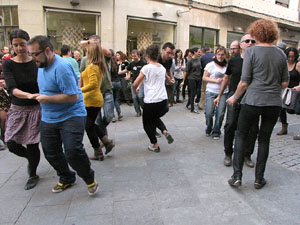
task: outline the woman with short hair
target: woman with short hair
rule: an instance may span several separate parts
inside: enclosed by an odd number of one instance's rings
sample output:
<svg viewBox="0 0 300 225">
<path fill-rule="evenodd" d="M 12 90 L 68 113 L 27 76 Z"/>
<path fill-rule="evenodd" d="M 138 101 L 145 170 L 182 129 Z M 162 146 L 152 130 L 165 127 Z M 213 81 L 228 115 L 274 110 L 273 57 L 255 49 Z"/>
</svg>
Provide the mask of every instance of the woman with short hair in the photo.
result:
<svg viewBox="0 0 300 225">
<path fill-rule="evenodd" d="M 249 29 L 249 33 L 256 41 L 257 45 L 246 49 L 243 65 L 241 80 L 234 95 L 226 101 L 232 107 L 244 92 L 245 94 L 241 101 L 241 110 L 239 115 L 234 152 L 233 165 L 233 175 L 228 181 L 229 185 L 236 187 L 240 186 L 242 182 L 242 172 L 244 160 L 244 145 L 246 142 L 250 128 L 254 124 L 259 125 L 257 162 L 256 164 L 254 188 L 258 189 L 262 188 L 267 183 L 264 178 L 264 174 L 269 152 L 270 137 L 279 115 L 282 103 L 281 96 L 281 89 L 288 87 L 288 68 L 284 52 L 273 45 L 278 38 L 279 33 L 277 24 L 269 20 L 261 19 L 252 23 Z M 259 118 L 262 121 L 259 124 Z"/>
</svg>

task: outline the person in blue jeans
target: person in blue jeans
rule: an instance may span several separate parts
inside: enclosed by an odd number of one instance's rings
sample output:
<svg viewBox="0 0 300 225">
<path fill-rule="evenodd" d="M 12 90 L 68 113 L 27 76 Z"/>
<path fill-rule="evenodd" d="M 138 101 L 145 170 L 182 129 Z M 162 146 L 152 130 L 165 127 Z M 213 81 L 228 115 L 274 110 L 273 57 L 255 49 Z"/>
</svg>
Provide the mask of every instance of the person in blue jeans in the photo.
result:
<svg viewBox="0 0 300 225">
<path fill-rule="evenodd" d="M 205 109 L 206 124 L 207 126 L 205 131 L 207 136 L 212 136 L 214 140 L 219 140 L 221 133 L 221 128 L 224 117 L 226 106 L 226 99 L 228 91 L 228 88 L 225 89 L 220 99 L 219 105 L 215 107 L 214 101 L 218 96 L 225 73 L 226 72 L 227 64 L 226 59 L 225 61 L 226 50 L 224 47 L 220 47 L 216 52 L 216 56 L 213 61 L 207 64 L 204 70 L 203 80 L 207 82 L 206 90 Z M 215 115 L 215 122 L 213 122 L 213 118 Z"/>
<path fill-rule="evenodd" d="M 83 95 L 78 85 L 78 79 L 71 65 L 63 60 L 60 56 L 54 54 L 52 44 L 48 38 L 42 35 L 33 37 L 28 43 L 29 53 L 39 68 L 38 73 L 38 83 L 40 94 L 35 98 L 41 104 L 42 114 L 40 133 L 42 146 L 46 159 L 56 171 L 60 181 L 52 188 L 52 193 L 58 193 L 63 191 L 73 185 L 76 180 L 76 173 L 70 170 L 69 164 L 83 180 L 87 184 L 88 194 L 92 195 L 96 194 L 99 188 L 87 154 L 82 143 L 83 139 L 87 114 L 83 100 Z"/>
<path fill-rule="evenodd" d="M 113 50 L 110 49 L 110 51 L 112 56 L 111 57 L 110 63 L 111 61 L 111 78 L 113 89 L 113 93 L 114 107 L 116 110 L 118 115 L 118 119 L 119 121 L 122 119 L 121 110 L 119 102 L 119 98 L 121 89 L 121 79 L 119 74 L 118 76 L 118 66 L 117 59 L 115 55 Z M 116 118 L 113 110 L 113 117 L 112 122 L 116 122 Z"/>
</svg>

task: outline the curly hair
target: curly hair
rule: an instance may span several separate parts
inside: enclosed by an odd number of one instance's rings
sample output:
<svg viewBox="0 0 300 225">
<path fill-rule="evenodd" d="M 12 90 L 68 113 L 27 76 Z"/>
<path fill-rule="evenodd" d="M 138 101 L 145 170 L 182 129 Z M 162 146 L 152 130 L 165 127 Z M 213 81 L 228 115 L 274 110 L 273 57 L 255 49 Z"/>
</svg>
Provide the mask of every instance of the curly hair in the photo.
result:
<svg viewBox="0 0 300 225">
<path fill-rule="evenodd" d="M 121 51 L 118 51 L 115 53 L 120 55 L 120 59 L 123 61 L 127 60 L 127 56 Z"/>
<path fill-rule="evenodd" d="M 279 32 L 278 25 L 274 22 L 270 20 L 262 19 L 260 19 L 255 21 L 249 26 L 248 33 L 258 41 L 264 43 L 271 43 L 275 42 L 278 38 L 279 36 Z"/>
</svg>

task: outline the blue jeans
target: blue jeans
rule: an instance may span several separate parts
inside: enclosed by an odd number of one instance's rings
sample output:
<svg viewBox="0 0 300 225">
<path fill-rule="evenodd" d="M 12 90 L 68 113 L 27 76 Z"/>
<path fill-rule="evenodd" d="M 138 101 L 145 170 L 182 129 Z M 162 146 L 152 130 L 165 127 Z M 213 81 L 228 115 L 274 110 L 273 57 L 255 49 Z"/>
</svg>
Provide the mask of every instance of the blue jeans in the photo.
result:
<svg viewBox="0 0 300 225">
<path fill-rule="evenodd" d="M 84 117 L 72 117 L 64 121 L 56 123 L 47 123 L 42 121 L 40 126 L 41 140 L 42 146 L 44 153 L 45 157 L 50 164 L 56 171 L 59 178 L 59 182 L 63 184 L 67 184 L 74 183 L 76 179 L 74 172 L 70 170 L 68 164 L 69 164 L 85 182 L 86 184 L 90 184 L 94 182 L 94 172 L 91 168 L 90 162 L 85 150 L 82 142 L 84 134 L 86 118 Z M 62 146 L 62 145 L 64 146 L 64 151 Z"/>
<path fill-rule="evenodd" d="M 104 113 L 103 120 L 106 125 L 107 126 L 112 120 L 114 116 L 114 104 L 113 91 L 112 89 L 103 93 L 104 104 L 103 105 L 103 111 Z"/>
<path fill-rule="evenodd" d="M 143 108 L 144 104 L 144 100 L 143 102 L 144 96 L 144 87 L 142 84 L 140 87 L 137 96 L 133 91 L 132 85 L 131 88 L 132 95 L 134 106 L 136 113 L 141 113 L 141 108 Z"/>
<path fill-rule="evenodd" d="M 221 134 L 221 128 L 224 117 L 226 106 L 226 102 L 227 94 L 223 94 L 221 97 L 220 102 L 218 107 L 214 106 L 214 101 L 217 97 L 218 95 L 219 94 L 206 91 L 205 108 L 206 126 L 207 124 L 206 130 L 206 134 L 212 134 L 213 137 L 219 137 Z M 213 123 L 213 117 L 215 114 L 215 123 Z"/>
<path fill-rule="evenodd" d="M 117 82 L 112 82 L 113 88 L 113 94 L 114 106 L 116 109 L 118 115 L 122 114 L 121 113 L 120 105 L 119 102 L 119 98 L 121 87 L 121 82 L 119 81 Z M 115 117 L 114 113 L 113 116 Z"/>
</svg>

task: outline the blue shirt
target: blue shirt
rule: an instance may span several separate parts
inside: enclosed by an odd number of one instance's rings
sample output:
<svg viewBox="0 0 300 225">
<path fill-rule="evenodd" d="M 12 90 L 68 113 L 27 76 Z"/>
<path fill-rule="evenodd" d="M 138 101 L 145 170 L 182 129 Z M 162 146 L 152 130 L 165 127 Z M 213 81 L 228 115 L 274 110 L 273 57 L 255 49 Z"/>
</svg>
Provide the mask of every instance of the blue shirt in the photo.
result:
<svg viewBox="0 0 300 225">
<path fill-rule="evenodd" d="M 76 74 L 78 79 L 80 78 L 80 76 L 79 67 L 77 62 L 74 58 L 70 57 L 63 57 L 63 59 L 71 64 Z"/>
<path fill-rule="evenodd" d="M 49 95 L 64 94 L 71 95 L 78 94 L 78 98 L 77 101 L 69 103 L 49 103 L 41 104 L 42 112 L 42 121 L 49 123 L 56 123 L 64 121 L 72 117 L 79 116 L 86 116 L 86 112 L 85 107 L 83 100 L 83 95 L 78 85 L 78 80 L 76 75 L 71 65 L 71 64 L 65 62 L 60 56 L 56 55 L 55 56 L 53 63 L 49 66 L 45 68 L 39 68 L 38 73 L 38 83 L 40 94 Z"/>
</svg>

